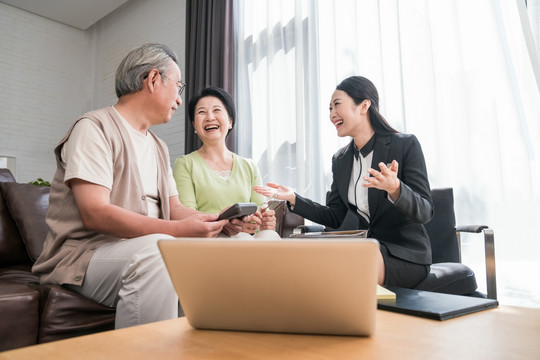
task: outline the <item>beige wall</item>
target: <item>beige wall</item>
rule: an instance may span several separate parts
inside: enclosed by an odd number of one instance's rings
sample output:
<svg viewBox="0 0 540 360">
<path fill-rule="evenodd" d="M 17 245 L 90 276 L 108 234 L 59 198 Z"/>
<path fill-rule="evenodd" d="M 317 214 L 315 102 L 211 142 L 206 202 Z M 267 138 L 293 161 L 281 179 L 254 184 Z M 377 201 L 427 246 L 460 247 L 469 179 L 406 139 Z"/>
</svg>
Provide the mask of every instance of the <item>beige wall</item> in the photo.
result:
<svg viewBox="0 0 540 360">
<path fill-rule="evenodd" d="M 117 101 L 114 92 L 114 73 L 119 62 L 130 49 L 145 42 L 161 42 L 167 44 L 178 54 L 182 72 L 185 67 L 185 0 L 131 0 L 85 31 L 79 30 L 10 6 L 0 2 L 0 156 L 16 157 L 17 167 L 16 179 L 22 183 L 39 178 L 52 179 L 56 166 L 52 150 L 71 123 L 81 114 L 92 109 L 113 104 Z M 184 136 L 184 113 L 183 108 L 174 115 L 170 123 L 158 126 L 153 129 L 169 146 L 172 161 L 183 152 Z"/>
</svg>

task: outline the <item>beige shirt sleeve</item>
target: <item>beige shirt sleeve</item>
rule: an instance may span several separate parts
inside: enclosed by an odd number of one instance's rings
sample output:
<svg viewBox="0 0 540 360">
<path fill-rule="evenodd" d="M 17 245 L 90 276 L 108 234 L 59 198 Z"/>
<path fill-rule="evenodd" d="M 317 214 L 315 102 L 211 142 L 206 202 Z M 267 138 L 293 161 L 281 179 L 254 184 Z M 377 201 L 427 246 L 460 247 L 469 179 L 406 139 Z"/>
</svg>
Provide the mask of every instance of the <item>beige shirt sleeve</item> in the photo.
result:
<svg viewBox="0 0 540 360">
<path fill-rule="evenodd" d="M 113 182 L 113 175 L 112 152 L 103 134 L 94 122 L 89 119 L 81 119 L 75 126 L 69 138 L 63 147 L 61 157 L 66 170 L 64 180 L 65 184 L 69 187 L 69 180 L 76 178 L 96 184 L 101 185 L 111 190 Z"/>
</svg>

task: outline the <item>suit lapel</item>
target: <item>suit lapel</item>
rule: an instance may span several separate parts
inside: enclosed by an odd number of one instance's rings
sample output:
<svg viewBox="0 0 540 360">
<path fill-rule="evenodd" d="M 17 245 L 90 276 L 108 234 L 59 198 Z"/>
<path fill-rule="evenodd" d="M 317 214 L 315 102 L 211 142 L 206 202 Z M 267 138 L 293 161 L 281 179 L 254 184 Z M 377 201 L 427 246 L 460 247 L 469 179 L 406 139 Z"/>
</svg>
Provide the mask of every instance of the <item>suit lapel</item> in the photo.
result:
<svg viewBox="0 0 540 360">
<path fill-rule="evenodd" d="M 385 136 L 377 135 L 375 141 L 375 145 L 374 145 L 372 162 L 371 166 L 374 170 L 381 171 L 378 165 L 381 161 L 386 164 L 388 159 L 388 155 L 390 150 L 390 145 L 391 141 L 389 136 Z M 373 188 L 368 188 L 368 198 L 370 213 L 370 217 L 372 221 L 375 217 L 377 210 L 378 204 L 382 201 L 384 196 L 385 196 L 386 192 Z"/>
</svg>

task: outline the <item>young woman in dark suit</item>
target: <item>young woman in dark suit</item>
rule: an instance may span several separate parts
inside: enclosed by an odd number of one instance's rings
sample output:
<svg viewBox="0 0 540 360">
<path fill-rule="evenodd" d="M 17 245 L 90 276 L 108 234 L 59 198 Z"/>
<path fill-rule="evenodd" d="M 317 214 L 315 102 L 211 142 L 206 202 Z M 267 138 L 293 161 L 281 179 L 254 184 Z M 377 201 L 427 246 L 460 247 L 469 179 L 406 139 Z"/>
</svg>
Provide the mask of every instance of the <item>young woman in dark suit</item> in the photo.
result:
<svg viewBox="0 0 540 360">
<path fill-rule="evenodd" d="M 379 272 L 379 284 L 412 288 L 428 275 L 431 262 L 431 249 L 429 239 L 423 224 L 429 221 L 434 214 L 425 162 L 420 144 L 414 135 L 399 133 L 393 129 L 379 112 L 379 94 L 372 82 L 362 76 L 352 76 L 341 82 L 333 93 L 330 104 L 330 120 L 335 126 L 339 137 L 350 136 L 352 141 L 334 155 L 332 161 L 333 182 L 325 206 L 312 201 L 297 194 L 287 187 L 274 183 L 255 187 L 256 191 L 266 196 L 288 201 L 291 211 L 312 221 L 333 228 L 339 228 L 350 209 L 358 219 L 356 229 L 368 229 L 368 237 L 377 239 L 380 243 Z"/>
</svg>

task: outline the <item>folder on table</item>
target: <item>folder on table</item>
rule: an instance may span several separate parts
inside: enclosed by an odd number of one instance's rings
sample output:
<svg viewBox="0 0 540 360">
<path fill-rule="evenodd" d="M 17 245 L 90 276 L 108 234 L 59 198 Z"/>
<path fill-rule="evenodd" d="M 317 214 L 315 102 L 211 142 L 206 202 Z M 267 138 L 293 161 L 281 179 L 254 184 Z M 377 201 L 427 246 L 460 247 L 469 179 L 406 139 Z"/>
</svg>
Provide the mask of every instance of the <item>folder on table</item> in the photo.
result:
<svg viewBox="0 0 540 360">
<path fill-rule="evenodd" d="M 464 315 L 496 307 L 499 305 L 497 300 L 468 296 L 439 293 L 420 290 L 401 288 L 388 285 L 388 289 L 396 294 L 395 299 L 378 299 L 378 309 L 439 320 L 445 320 Z"/>
</svg>

